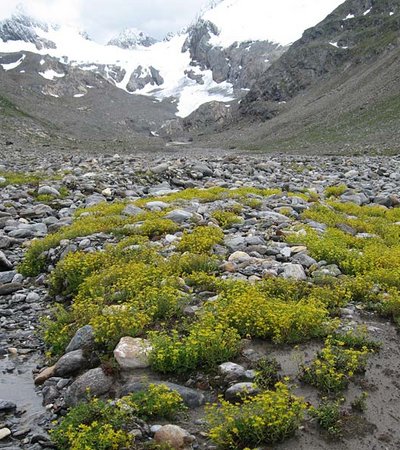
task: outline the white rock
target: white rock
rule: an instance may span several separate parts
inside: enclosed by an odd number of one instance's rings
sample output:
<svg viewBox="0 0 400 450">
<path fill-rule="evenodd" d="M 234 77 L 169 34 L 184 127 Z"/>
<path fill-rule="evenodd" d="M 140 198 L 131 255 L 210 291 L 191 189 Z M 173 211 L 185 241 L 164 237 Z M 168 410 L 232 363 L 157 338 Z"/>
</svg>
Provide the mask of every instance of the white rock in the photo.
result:
<svg viewBox="0 0 400 450">
<path fill-rule="evenodd" d="M 165 444 L 169 444 L 173 449 L 178 450 L 187 450 L 192 449 L 192 444 L 195 439 L 194 437 L 190 435 L 187 431 L 180 427 L 175 425 L 164 425 L 156 432 L 154 437 L 157 442 Z"/>
<path fill-rule="evenodd" d="M 118 363 L 122 369 L 140 369 L 149 367 L 149 355 L 152 349 L 149 341 L 141 338 L 122 337 L 114 351 L 114 356 Z"/>
<path fill-rule="evenodd" d="M 301 280 L 306 280 L 307 278 L 303 267 L 299 264 L 293 264 L 289 263 L 283 265 L 283 272 L 282 274 L 283 278 Z"/>
<path fill-rule="evenodd" d="M 246 261 L 251 259 L 251 256 L 245 252 L 241 251 L 237 251 L 233 253 L 232 253 L 229 258 L 228 260 L 231 262 L 242 261 Z"/>
<path fill-rule="evenodd" d="M 60 194 L 58 190 L 50 186 L 41 186 L 40 188 L 39 186 L 38 193 L 40 195 L 50 195 L 57 196 L 57 198 Z"/>
<path fill-rule="evenodd" d="M 245 370 L 243 366 L 231 362 L 227 362 L 222 364 L 218 367 L 218 368 L 221 375 L 229 377 L 231 379 L 237 379 L 243 377 L 244 377 L 246 371 Z"/>
<path fill-rule="evenodd" d="M 0 429 L 0 440 L 2 440 L 10 436 L 11 435 L 11 431 L 7 428 L 4 428 Z"/>
<path fill-rule="evenodd" d="M 104 195 L 106 197 L 111 197 L 112 195 L 112 190 L 109 188 L 104 189 L 101 193 L 103 194 L 101 195 Z"/>
</svg>

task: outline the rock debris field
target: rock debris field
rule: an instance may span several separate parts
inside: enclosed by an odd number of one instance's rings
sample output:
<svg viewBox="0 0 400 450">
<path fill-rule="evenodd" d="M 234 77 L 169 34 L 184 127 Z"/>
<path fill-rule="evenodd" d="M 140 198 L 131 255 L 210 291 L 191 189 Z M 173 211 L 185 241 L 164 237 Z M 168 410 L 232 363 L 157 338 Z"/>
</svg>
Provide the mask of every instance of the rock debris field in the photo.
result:
<svg viewBox="0 0 400 450">
<path fill-rule="evenodd" d="M 0 151 L 0 448 L 38 450 L 44 448 L 73 449 L 347 449 L 392 450 L 400 448 L 400 357 L 398 329 L 400 317 L 400 157 L 317 157 L 223 153 L 218 151 L 182 151 L 165 154 L 88 154 L 71 156 L 61 151 L 12 151 L 8 148 Z"/>
</svg>

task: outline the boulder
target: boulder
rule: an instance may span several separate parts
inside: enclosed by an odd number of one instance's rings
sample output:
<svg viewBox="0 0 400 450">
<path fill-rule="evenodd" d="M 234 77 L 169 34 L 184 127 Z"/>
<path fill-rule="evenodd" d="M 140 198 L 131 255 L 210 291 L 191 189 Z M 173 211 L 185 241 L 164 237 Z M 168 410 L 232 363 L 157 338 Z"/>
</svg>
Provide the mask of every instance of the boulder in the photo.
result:
<svg viewBox="0 0 400 450">
<path fill-rule="evenodd" d="M 230 387 L 225 393 L 225 397 L 227 401 L 236 402 L 241 400 L 245 397 L 257 395 L 260 391 L 254 383 L 248 382 L 241 383 L 237 383 Z"/>
<path fill-rule="evenodd" d="M 167 445 L 171 446 L 174 450 L 187 450 L 192 449 L 192 445 L 195 439 L 195 438 L 182 428 L 176 425 L 165 425 L 160 428 L 155 434 L 154 438 L 156 442 Z"/>
<path fill-rule="evenodd" d="M 193 214 L 190 212 L 183 210 L 177 209 L 168 213 L 164 218 L 169 219 L 176 223 L 182 223 L 188 221 L 193 218 Z"/>
<path fill-rule="evenodd" d="M 218 369 L 220 374 L 227 380 L 237 380 L 241 378 L 245 377 L 246 369 L 242 366 L 231 362 L 227 362 L 222 364 L 218 367 Z"/>
<path fill-rule="evenodd" d="M 65 394 L 65 401 L 67 406 L 74 406 L 78 403 L 87 399 L 88 391 L 92 397 L 93 396 L 97 397 L 108 393 L 112 387 L 114 381 L 112 377 L 105 374 L 102 368 L 96 368 L 90 370 L 79 377 L 70 385 Z"/>
<path fill-rule="evenodd" d="M 66 348 L 66 353 L 72 352 L 76 350 L 83 349 L 91 349 L 94 344 L 94 332 L 92 326 L 87 325 L 77 330 L 77 331 Z"/>
<path fill-rule="evenodd" d="M 306 274 L 302 265 L 298 264 L 294 264 L 288 263 L 283 265 L 283 268 L 282 277 L 288 279 L 302 280 L 306 280 L 307 278 Z"/>
<path fill-rule="evenodd" d="M 67 377 L 75 374 L 88 367 L 89 363 L 87 359 L 83 354 L 82 348 L 68 353 L 61 357 L 57 362 L 54 367 L 54 375 L 60 377 Z"/>
<path fill-rule="evenodd" d="M 151 352 L 152 348 L 149 341 L 141 338 L 122 337 L 114 351 L 114 356 L 119 365 L 122 369 L 142 369 L 150 366 L 149 357 L 149 353 Z"/>
</svg>

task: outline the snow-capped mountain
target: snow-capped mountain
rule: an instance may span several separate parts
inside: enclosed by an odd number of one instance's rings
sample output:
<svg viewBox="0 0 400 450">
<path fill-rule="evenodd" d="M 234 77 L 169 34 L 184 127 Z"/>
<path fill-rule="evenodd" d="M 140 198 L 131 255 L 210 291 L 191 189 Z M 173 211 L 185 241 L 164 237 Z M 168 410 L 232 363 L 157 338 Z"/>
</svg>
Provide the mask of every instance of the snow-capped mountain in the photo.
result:
<svg viewBox="0 0 400 450">
<path fill-rule="evenodd" d="M 144 32 L 135 28 L 129 28 L 124 30 L 116 37 L 110 40 L 107 45 L 111 45 L 116 46 L 123 49 L 135 49 L 139 46 L 150 47 L 158 41 Z"/>
<path fill-rule="evenodd" d="M 99 75 L 127 93 L 154 97 L 158 101 L 169 98 L 176 102 L 178 116 L 183 117 L 187 116 L 204 103 L 212 101 L 228 102 L 238 98 L 250 89 L 255 80 L 285 51 L 287 45 L 300 37 L 305 29 L 314 25 L 345 0 L 268 0 L 223 0 L 213 2 L 186 31 L 161 42 L 153 42 L 152 38 L 137 30 L 127 30 L 107 45 L 102 45 L 88 39 L 86 34 L 69 27 L 44 24 L 34 19 L 18 14 L 0 23 L 0 53 L 17 53 L 16 60 L 0 65 L 5 70 L 17 71 L 27 51 L 41 55 L 44 61 L 50 57 L 66 67 L 76 68 Z M 51 92 L 53 97 L 61 97 L 72 90 L 61 89 L 61 79 L 67 71 L 49 69 L 40 73 L 48 81 L 50 88 L 42 92 Z M 79 96 L 85 95 L 88 89 L 81 82 Z"/>
</svg>

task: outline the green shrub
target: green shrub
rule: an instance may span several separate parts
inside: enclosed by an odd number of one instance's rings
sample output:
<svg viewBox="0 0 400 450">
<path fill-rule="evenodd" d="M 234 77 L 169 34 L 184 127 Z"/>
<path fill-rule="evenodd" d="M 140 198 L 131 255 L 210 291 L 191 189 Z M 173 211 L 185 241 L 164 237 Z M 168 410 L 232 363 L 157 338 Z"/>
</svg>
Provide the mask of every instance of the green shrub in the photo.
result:
<svg viewBox="0 0 400 450">
<path fill-rule="evenodd" d="M 65 351 L 65 349 L 76 331 L 73 325 L 74 320 L 72 314 L 68 311 L 60 304 L 55 304 L 48 317 L 44 316 L 41 320 L 41 334 L 44 341 L 48 348 L 51 355 L 57 355 L 61 356 Z"/>
<path fill-rule="evenodd" d="M 365 369 L 369 352 L 368 347 L 363 347 L 359 350 L 345 347 L 345 343 L 328 337 L 323 348 L 309 366 L 303 366 L 302 369 L 301 379 L 310 384 L 327 393 L 336 393 L 345 389 L 350 381 L 356 373 L 362 373 Z"/>
<path fill-rule="evenodd" d="M 39 182 L 47 180 L 48 181 L 54 180 L 58 180 L 62 178 L 62 174 L 56 174 L 50 175 L 43 173 L 34 172 L 22 173 L 23 172 L 0 171 L 0 177 L 5 178 L 6 182 L 2 184 L 2 186 L 11 185 L 31 185 L 38 186 Z"/>
<path fill-rule="evenodd" d="M 225 362 L 233 358 L 238 354 L 240 342 L 240 337 L 234 329 L 228 328 L 216 322 L 212 316 L 208 316 L 200 322 L 196 323 L 191 327 L 188 336 L 183 336 L 175 330 L 170 333 L 163 332 L 150 334 L 153 349 L 151 355 L 151 364 L 153 369 L 162 373 L 187 373 L 201 368 L 206 369 L 212 368 L 218 364 Z"/>
<path fill-rule="evenodd" d="M 219 405 L 215 404 L 208 408 L 207 419 L 209 426 L 209 436 L 219 448 L 235 450 L 280 442 L 294 434 L 303 419 L 303 412 L 306 406 L 302 399 L 292 395 L 286 385 L 278 383 L 275 391 L 267 391 L 251 399 L 246 400 L 243 404 L 232 404 L 221 399 Z"/>
<path fill-rule="evenodd" d="M 281 378 L 279 374 L 281 367 L 276 359 L 266 357 L 261 359 L 256 363 L 255 370 L 256 371 L 255 384 L 262 389 L 267 390 L 273 389 L 275 385 L 279 382 Z"/>
<path fill-rule="evenodd" d="M 367 403 L 366 402 L 368 397 L 368 393 L 367 392 L 363 392 L 357 397 L 355 397 L 351 404 L 352 409 L 356 411 L 361 413 L 366 411 L 367 407 Z"/>
<path fill-rule="evenodd" d="M 226 284 L 221 290 L 217 301 L 205 306 L 219 321 L 236 330 L 243 337 L 270 339 L 278 343 L 296 343 L 327 334 L 329 310 L 319 300 L 302 297 L 298 299 L 294 296 L 290 298 L 286 295 L 281 298 L 270 293 L 275 290 L 268 282 L 251 285 L 245 282 L 235 282 Z M 267 291 L 270 286 L 271 292 Z"/>
<path fill-rule="evenodd" d="M 130 446 L 133 442 L 133 436 L 129 434 L 129 425 L 134 419 L 130 410 L 116 407 L 109 402 L 102 401 L 98 399 L 94 399 L 86 403 L 81 403 L 71 409 L 56 428 L 51 431 L 51 438 L 59 450 L 85 450 L 89 449 L 110 450 L 120 450 Z"/>
<path fill-rule="evenodd" d="M 176 274 L 183 275 L 189 275 L 195 273 L 201 272 L 207 274 L 212 274 L 218 272 L 220 263 L 219 259 L 215 256 L 211 256 L 204 254 L 195 254 L 187 252 L 181 255 L 174 255 L 169 261 L 171 268 Z"/>
<path fill-rule="evenodd" d="M 160 237 L 166 234 L 172 234 L 176 232 L 179 228 L 177 224 L 171 220 L 167 219 L 159 218 L 154 219 L 148 219 L 143 222 L 139 229 L 139 233 L 150 238 Z"/>
<path fill-rule="evenodd" d="M 319 406 L 318 408 L 310 408 L 309 412 L 311 416 L 315 418 L 317 422 L 321 429 L 325 430 L 332 438 L 337 438 L 341 436 L 342 432 L 342 413 L 340 405 L 340 401 L 330 401 L 325 399 Z"/>
<path fill-rule="evenodd" d="M 93 325 L 97 342 L 104 344 L 109 347 L 114 345 L 122 336 L 138 336 L 150 325 L 160 320 L 166 320 L 180 313 L 185 300 L 185 295 L 179 289 L 179 283 L 176 277 L 168 275 L 164 267 L 134 261 L 123 264 L 119 263 L 89 276 L 81 286 L 72 306 L 72 311 L 78 327 L 87 324 Z"/>
<path fill-rule="evenodd" d="M 187 409 L 179 393 L 171 390 L 164 385 L 156 385 L 150 384 L 146 390 L 133 393 L 118 401 L 121 407 L 127 407 L 132 409 L 133 414 L 144 420 L 165 419 L 172 420 L 177 418 L 180 414 L 184 413 Z"/>
<path fill-rule="evenodd" d="M 348 188 L 345 184 L 339 184 L 341 185 L 331 186 L 327 187 L 324 192 L 325 196 L 328 198 L 335 197 L 339 197 L 343 194 L 345 193 Z"/>
</svg>

